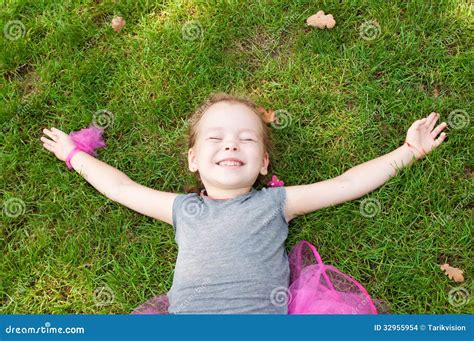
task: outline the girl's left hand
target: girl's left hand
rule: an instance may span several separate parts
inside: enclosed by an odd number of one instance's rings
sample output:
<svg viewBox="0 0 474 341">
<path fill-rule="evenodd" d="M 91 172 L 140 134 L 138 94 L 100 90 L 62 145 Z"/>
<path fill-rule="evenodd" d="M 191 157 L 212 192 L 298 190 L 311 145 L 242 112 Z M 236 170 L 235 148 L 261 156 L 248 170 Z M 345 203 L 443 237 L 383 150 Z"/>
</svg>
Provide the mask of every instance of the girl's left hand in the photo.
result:
<svg viewBox="0 0 474 341">
<path fill-rule="evenodd" d="M 439 113 L 433 112 L 431 114 L 424 118 L 414 122 L 408 130 L 406 140 L 412 147 L 408 146 L 414 152 L 417 159 L 419 160 L 429 153 L 443 142 L 447 135 L 443 132 L 438 138 L 436 138 L 443 129 L 447 127 L 447 123 L 443 122 L 433 129 L 439 117 Z"/>
</svg>

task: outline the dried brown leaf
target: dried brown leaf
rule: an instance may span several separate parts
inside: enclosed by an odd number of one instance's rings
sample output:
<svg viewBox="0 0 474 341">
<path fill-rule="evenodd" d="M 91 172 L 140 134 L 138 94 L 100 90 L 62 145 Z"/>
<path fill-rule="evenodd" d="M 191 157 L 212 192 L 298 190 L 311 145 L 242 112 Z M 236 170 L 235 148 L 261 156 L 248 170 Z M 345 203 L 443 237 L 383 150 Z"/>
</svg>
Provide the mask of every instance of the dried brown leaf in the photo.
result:
<svg viewBox="0 0 474 341">
<path fill-rule="evenodd" d="M 464 282 L 463 271 L 457 268 L 453 267 L 446 263 L 442 265 L 440 265 L 440 269 L 443 270 L 448 277 L 456 282 Z"/>
<path fill-rule="evenodd" d="M 117 16 L 113 18 L 111 23 L 112 27 L 113 28 L 115 32 L 120 32 L 124 26 L 125 26 L 126 22 L 122 17 L 118 16 L 117 18 Z"/>
<path fill-rule="evenodd" d="M 257 109 L 260 114 L 262 114 L 263 120 L 264 118 L 265 123 L 268 123 L 275 122 L 275 118 L 274 111 L 270 109 L 266 109 L 262 107 L 258 107 Z"/>
<path fill-rule="evenodd" d="M 326 28 L 331 29 L 335 26 L 336 22 L 332 14 L 325 15 L 324 11 L 320 10 L 315 14 L 309 17 L 306 21 L 307 25 L 316 27 L 320 29 L 322 29 Z"/>
</svg>

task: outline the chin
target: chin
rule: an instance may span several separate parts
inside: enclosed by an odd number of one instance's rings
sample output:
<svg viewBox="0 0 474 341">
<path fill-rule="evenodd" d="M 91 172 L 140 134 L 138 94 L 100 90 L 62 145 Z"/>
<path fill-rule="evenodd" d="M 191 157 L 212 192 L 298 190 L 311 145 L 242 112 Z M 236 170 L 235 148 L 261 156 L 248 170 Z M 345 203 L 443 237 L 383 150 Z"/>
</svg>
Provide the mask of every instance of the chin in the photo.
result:
<svg viewBox="0 0 474 341">
<path fill-rule="evenodd" d="M 224 189 L 231 189 L 244 187 L 246 183 L 248 183 L 249 182 L 244 179 L 240 177 L 230 177 L 220 176 L 216 178 L 215 177 L 213 182 L 214 182 L 216 186 Z"/>
<path fill-rule="evenodd" d="M 243 182 L 239 181 L 231 182 L 232 181 L 229 181 L 225 182 L 219 182 L 217 186 L 223 189 L 234 189 L 244 187 Z"/>
</svg>

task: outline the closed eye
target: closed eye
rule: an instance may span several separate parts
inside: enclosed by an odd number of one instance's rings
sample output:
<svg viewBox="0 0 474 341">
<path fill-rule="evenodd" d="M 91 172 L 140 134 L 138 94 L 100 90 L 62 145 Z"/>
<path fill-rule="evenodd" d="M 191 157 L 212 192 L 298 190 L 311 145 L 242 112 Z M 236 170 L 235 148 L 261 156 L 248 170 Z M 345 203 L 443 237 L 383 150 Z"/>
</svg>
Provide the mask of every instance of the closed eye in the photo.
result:
<svg viewBox="0 0 474 341">
<path fill-rule="evenodd" d="M 211 137 L 210 136 L 209 140 L 222 140 L 221 138 Z M 256 140 L 250 139 L 241 139 L 244 141 L 254 141 Z"/>
</svg>

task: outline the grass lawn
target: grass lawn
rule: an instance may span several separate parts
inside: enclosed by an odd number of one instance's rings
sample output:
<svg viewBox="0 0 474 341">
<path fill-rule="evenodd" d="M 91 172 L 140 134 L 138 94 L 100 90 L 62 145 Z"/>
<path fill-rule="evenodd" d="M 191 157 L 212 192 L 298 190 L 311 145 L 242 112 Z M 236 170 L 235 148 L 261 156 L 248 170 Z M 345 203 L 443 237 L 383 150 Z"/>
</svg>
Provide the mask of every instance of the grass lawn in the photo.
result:
<svg viewBox="0 0 474 341">
<path fill-rule="evenodd" d="M 360 199 L 304 215 L 291 221 L 287 249 L 303 238 L 315 245 L 325 261 L 360 281 L 374 298 L 387 302 L 393 314 L 472 313 L 473 240 L 472 197 L 473 190 L 472 123 L 472 6 L 469 1 L 254 1 L 38 1 L 4 1 L 0 9 L 1 103 L 1 154 L 0 313 L 128 313 L 150 297 L 170 290 L 177 251 L 172 227 L 110 201 L 41 146 L 42 128 L 55 127 L 69 133 L 89 125 L 98 113 L 109 113 L 106 134 L 107 148 L 99 150 L 99 158 L 126 173 L 132 179 L 148 187 L 181 193 L 192 178 L 185 164 L 187 117 L 212 91 L 225 91 L 247 96 L 263 107 L 284 110 L 290 119 L 285 129 L 273 129 L 273 172 L 289 186 L 317 182 L 340 175 L 349 168 L 392 151 L 402 144 L 412 122 L 434 111 L 441 113 L 440 121 L 448 122 L 448 139 L 425 159 L 406 168 L 384 185 Z M 305 26 L 305 19 L 320 10 L 333 14 L 338 24 L 329 31 Z M 465 281 L 459 284 L 451 280 L 438 268 L 443 262 L 464 270 Z M 123 16 L 127 25 L 118 33 L 109 26 L 113 16 Z M 370 198 L 379 206 L 373 214 L 361 214 L 360 209 Z M 105 304 L 96 297 L 110 296 Z"/>
</svg>

